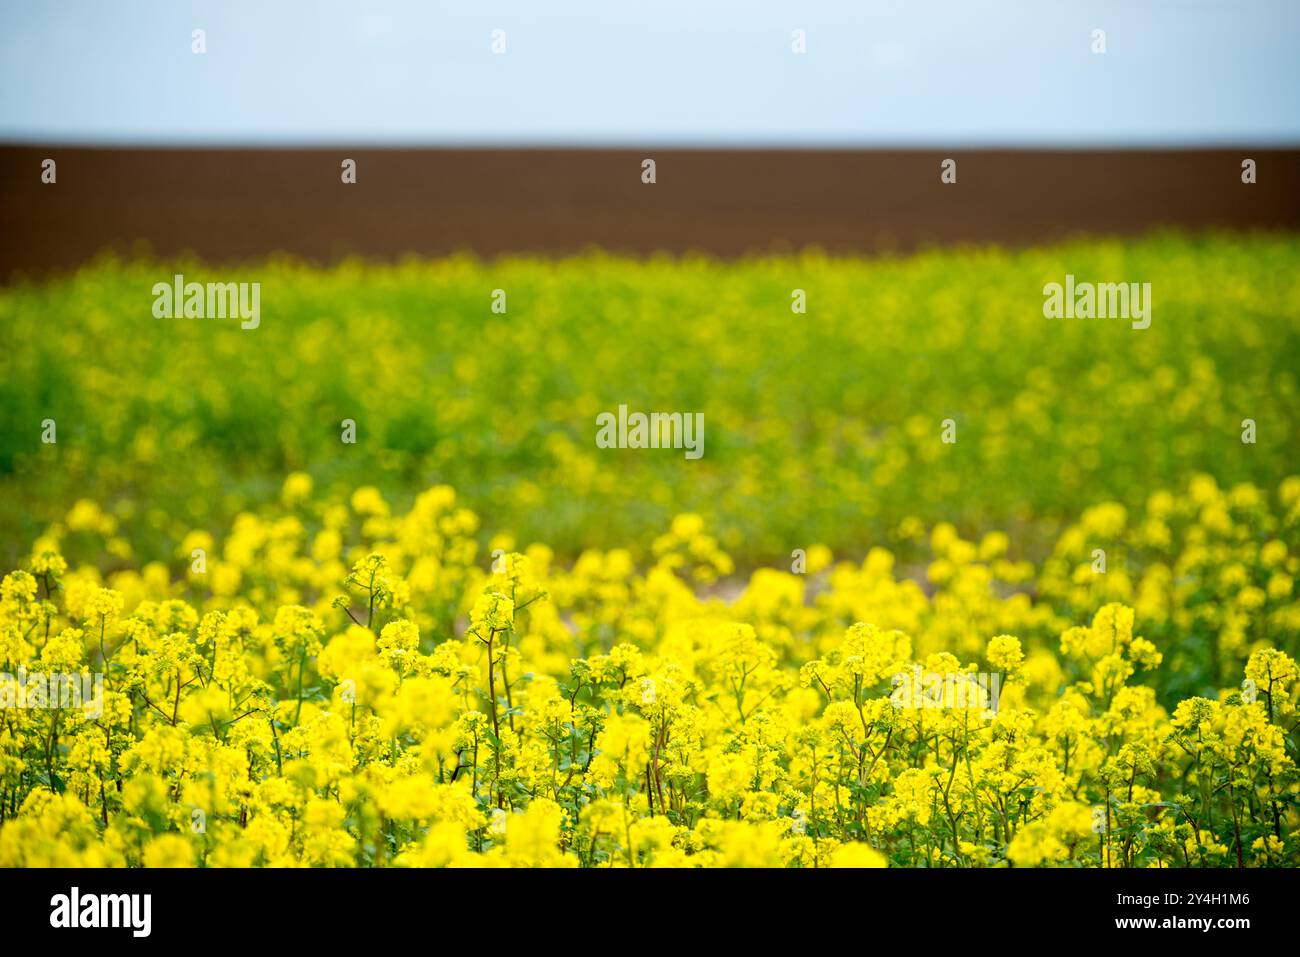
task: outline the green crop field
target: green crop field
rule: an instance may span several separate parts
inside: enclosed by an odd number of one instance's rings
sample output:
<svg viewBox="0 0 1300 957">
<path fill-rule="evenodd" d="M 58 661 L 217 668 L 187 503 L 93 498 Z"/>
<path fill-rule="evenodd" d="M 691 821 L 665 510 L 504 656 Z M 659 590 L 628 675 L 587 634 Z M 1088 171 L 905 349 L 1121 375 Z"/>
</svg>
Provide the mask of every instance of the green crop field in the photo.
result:
<svg viewBox="0 0 1300 957">
<path fill-rule="evenodd" d="M 974 249 L 879 261 L 802 256 L 723 263 L 703 259 L 634 261 L 597 255 L 571 259 L 451 260 L 319 269 L 284 262 L 220 272 L 219 279 L 261 282 L 261 325 L 244 331 L 234 319 L 155 319 L 151 286 L 178 273 L 201 282 L 219 274 L 196 263 L 101 262 L 66 279 L 0 291 L 0 318 L 7 337 L 0 381 L 0 484 L 7 498 L 3 529 L 8 558 L 77 497 L 96 500 L 152 551 L 196 528 L 218 529 L 274 491 L 289 471 L 306 471 L 323 488 L 374 485 L 399 504 L 433 483 L 451 484 L 491 531 L 548 544 L 570 557 L 588 546 L 644 549 L 679 511 L 698 512 L 744 565 L 771 562 L 813 542 L 854 554 L 876 543 L 901 543 L 914 523 L 1020 529 L 1016 548 L 1032 550 L 1056 524 L 1089 505 L 1112 500 L 1132 506 L 1196 473 L 1271 486 L 1293 465 L 1300 426 L 1300 243 L 1293 238 L 1161 237 L 1133 242 L 1082 242 L 1020 252 Z M 622 404 L 635 410 L 703 413 L 705 455 L 690 461 L 678 450 L 600 449 L 595 417 Z M 1117 319 L 1045 319 L 1043 286 L 1066 277 L 1151 284 L 1152 317 L 1146 330 Z M 57 444 L 41 444 L 43 420 L 57 424 Z M 356 444 L 341 442 L 342 420 L 356 422 Z M 1258 425 L 1255 445 L 1240 441 L 1247 417 Z M 795 289 L 806 293 L 806 313 L 791 311 Z M 955 441 L 941 442 L 943 420 L 952 419 Z M 494 289 L 504 291 L 504 314 L 492 310 Z"/>
</svg>

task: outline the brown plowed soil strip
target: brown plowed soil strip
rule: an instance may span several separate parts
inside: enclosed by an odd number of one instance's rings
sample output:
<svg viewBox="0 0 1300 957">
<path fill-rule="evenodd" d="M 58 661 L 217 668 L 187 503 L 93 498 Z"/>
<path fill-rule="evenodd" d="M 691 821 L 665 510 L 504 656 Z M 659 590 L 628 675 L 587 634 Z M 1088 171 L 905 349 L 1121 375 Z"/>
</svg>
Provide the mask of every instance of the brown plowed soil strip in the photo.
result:
<svg viewBox="0 0 1300 957">
<path fill-rule="evenodd" d="M 569 253 L 593 246 L 634 254 L 698 251 L 726 257 L 815 246 L 834 252 L 905 251 L 932 244 L 997 242 L 1018 245 L 1082 234 L 1132 234 L 1163 226 L 1292 229 L 1300 228 L 1300 150 L 1078 151 L 789 151 L 501 149 L 104 149 L 0 146 L 0 280 L 74 267 L 107 247 L 127 251 L 142 240 L 159 256 L 191 251 L 212 262 L 244 261 L 277 251 L 325 262 L 353 253 L 381 259 L 469 250 L 486 257 L 515 252 Z M 940 161 L 948 155 L 958 160 L 958 184 L 940 183 Z M 339 165 L 345 156 L 358 161 L 358 184 L 342 185 Z M 1242 185 L 1241 162 L 1247 155 L 1258 162 L 1258 184 Z M 46 156 L 57 160 L 57 184 L 42 185 L 39 165 Z M 648 155 L 657 161 L 657 184 L 641 183 L 641 160 Z"/>
</svg>

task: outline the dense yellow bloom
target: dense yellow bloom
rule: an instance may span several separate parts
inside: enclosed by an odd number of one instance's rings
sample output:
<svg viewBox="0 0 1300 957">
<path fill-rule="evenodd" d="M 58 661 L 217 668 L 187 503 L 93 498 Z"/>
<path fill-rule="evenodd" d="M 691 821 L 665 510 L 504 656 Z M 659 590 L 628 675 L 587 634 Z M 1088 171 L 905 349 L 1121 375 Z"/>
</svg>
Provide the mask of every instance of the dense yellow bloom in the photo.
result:
<svg viewBox="0 0 1300 957">
<path fill-rule="evenodd" d="M 700 515 L 682 515 L 657 542 L 647 569 L 625 552 L 586 552 L 566 567 L 541 545 L 518 551 L 505 535 L 481 558 L 477 520 L 444 485 L 425 492 L 401 515 L 370 487 L 342 499 L 316 496 L 308 479 L 289 476 L 276 507 L 238 519 L 224 537 L 177 526 L 177 565 L 110 570 L 73 562 L 69 528 L 52 528 L 0 585 L 0 672 L 25 678 L 0 681 L 0 865 L 179 866 L 1160 866 L 1295 865 L 1300 859 L 1300 781 L 1295 764 L 1300 608 L 1275 578 L 1300 574 L 1298 492 L 1279 516 L 1264 493 L 1197 478 L 1183 494 L 1153 495 L 1146 511 L 1097 506 L 1067 529 L 1042 567 L 1015 568 L 1007 535 L 966 541 L 952 524 L 933 529 L 928 578 L 876 547 L 859 564 L 818 553 L 804 573 L 761 567 L 724 597 L 709 587 L 735 569 Z M 1130 578 L 1102 586 L 1079 572 L 1095 536 L 1128 537 Z M 56 707 L 62 674 L 101 676 L 100 710 Z M 104 527 L 103 510 L 86 501 L 74 507 L 78 530 Z M 187 547 L 225 556 L 196 573 Z"/>
</svg>

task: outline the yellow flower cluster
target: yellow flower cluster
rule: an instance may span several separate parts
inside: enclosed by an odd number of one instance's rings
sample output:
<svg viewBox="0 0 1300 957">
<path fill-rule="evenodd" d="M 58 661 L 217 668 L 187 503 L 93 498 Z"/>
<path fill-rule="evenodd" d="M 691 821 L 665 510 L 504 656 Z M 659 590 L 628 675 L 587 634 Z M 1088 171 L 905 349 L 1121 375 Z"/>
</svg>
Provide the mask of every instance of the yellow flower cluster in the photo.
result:
<svg viewBox="0 0 1300 957">
<path fill-rule="evenodd" d="M 951 525 L 929 531 L 930 565 L 903 570 L 884 548 L 847 562 L 811 547 L 799 572 L 760 568 L 736 589 L 732 561 L 696 515 L 678 516 L 641 569 L 625 551 L 588 551 L 563 568 L 544 545 L 479 549 L 479 521 L 445 485 L 427 490 L 402 514 L 370 487 L 342 501 L 316 496 L 307 475 L 292 474 L 274 507 L 240 515 L 222 540 L 198 531 L 182 540 L 174 564 L 99 566 L 116 529 L 92 502 L 78 503 L 36 542 L 27 561 L 0 583 L 0 866 L 805 866 L 1260 866 L 1300 864 L 1300 777 L 1297 772 L 1300 478 L 1271 491 L 1195 478 L 1184 492 L 1156 494 L 1136 518 L 1114 503 L 1091 509 L 1066 530 L 1042 566 L 1010 558 L 1006 534 L 965 541 Z M 70 706 L 34 693 L 33 675 L 102 674 L 99 704 Z"/>
</svg>

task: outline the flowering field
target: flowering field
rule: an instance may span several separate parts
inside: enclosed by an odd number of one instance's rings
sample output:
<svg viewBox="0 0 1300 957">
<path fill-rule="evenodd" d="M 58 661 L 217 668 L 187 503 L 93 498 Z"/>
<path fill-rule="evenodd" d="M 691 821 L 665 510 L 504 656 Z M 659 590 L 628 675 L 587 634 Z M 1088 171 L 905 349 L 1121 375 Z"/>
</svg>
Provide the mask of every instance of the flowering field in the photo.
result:
<svg viewBox="0 0 1300 957">
<path fill-rule="evenodd" d="M 103 503 L 142 557 L 164 556 L 192 528 L 223 532 L 240 512 L 274 497 L 286 473 L 301 469 L 334 494 L 373 484 L 403 508 L 432 484 L 450 484 L 493 530 L 548 544 L 569 559 L 589 547 L 625 547 L 645 560 L 650 542 L 681 511 L 705 515 L 724 547 L 745 566 L 788 565 L 792 548 L 816 542 L 859 557 L 873 542 L 904 548 L 918 529 L 949 520 L 970 533 L 1002 527 L 1021 545 L 1046 546 L 1055 528 L 1100 501 L 1139 506 L 1156 490 L 1181 487 L 1195 471 L 1271 487 L 1293 468 L 1300 425 L 1300 239 L 1168 236 L 1129 242 L 1092 241 L 1018 251 L 944 251 L 889 261 L 796 257 L 722 263 L 705 259 L 632 261 L 597 254 L 575 259 L 452 260 L 320 269 L 286 263 L 222 270 L 195 263 L 105 263 L 65 281 L 0 289 L 0 322 L 10 347 L 0 353 L 0 476 L 22 506 L 0 513 L 0 559 L 13 566 L 32 539 L 80 497 Z M 624 403 L 632 409 L 704 412 L 706 424 L 703 458 L 596 447 L 595 417 Z M 1154 318 L 1143 331 L 1122 320 L 1044 319 L 1042 288 L 1067 276 L 1151 282 Z M 150 287 L 178 273 L 197 281 L 261 281 L 261 323 L 247 331 L 235 320 L 155 318 Z M 1240 422 L 1258 422 L 1257 443 L 1243 450 Z M 356 421 L 356 446 L 339 443 L 343 419 Z M 45 419 L 57 421 L 58 445 L 40 443 Z M 957 424 L 956 444 L 936 442 L 948 417 Z M 805 291 L 807 312 L 792 313 L 793 290 Z M 494 289 L 504 292 L 504 315 L 492 311 Z"/>
<path fill-rule="evenodd" d="M 103 262 L 67 279 L 0 290 L 4 509 L 0 603 L 0 866 L 695 866 L 1224 867 L 1300 865 L 1299 471 L 1300 243 L 1293 239 L 1168 238 L 1080 243 L 1021 252 L 959 251 L 872 262 L 803 257 L 734 263 L 581 259 L 249 268 L 263 288 L 260 326 L 152 317 L 148 288 L 201 265 Z M 1042 287 L 1069 274 L 1152 282 L 1152 325 L 1044 318 Z M 597 447 L 595 417 L 620 406 L 703 411 L 705 453 Z M 357 443 L 340 441 L 341 420 L 355 422 Z M 794 289 L 806 292 L 807 313 L 791 313 Z"/>
</svg>

